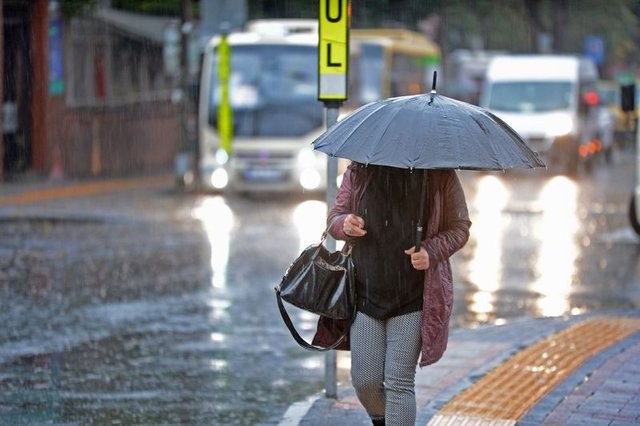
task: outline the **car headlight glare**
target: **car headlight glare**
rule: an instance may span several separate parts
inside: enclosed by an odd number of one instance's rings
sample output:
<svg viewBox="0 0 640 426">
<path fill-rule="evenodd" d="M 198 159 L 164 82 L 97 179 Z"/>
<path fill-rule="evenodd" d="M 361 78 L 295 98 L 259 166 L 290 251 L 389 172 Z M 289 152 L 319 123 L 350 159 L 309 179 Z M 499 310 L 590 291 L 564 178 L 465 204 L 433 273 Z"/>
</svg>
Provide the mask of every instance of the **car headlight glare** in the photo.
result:
<svg viewBox="0 0 640 426">
<path fill-rule="evenodd" d="M 297 158 L 298 164 L 300 168 L 305 168 L 314 166 L 316 162 L 316 154 L 310 149 L 306 148 L 299 151 Z"/>
<path fill-rule="evenodd" d="M 309 168 L 310 169 L 305 169 L 300 173 L 299 182 L 302 187 L 306 190 L 313 190 L 317 189 L 320 185 L 322 180 L 320 174 L 317 170 Z"/>
<path fill-rule="evenodd" d="M 223 165 L 227 163 L 229 159 L 228 153 L 223 149 L 222 148 L 218 148 L 215 153 L 215 159 L 217 164 L 219 165 Z"/>
<path fill-rule="evenodd" d="M 227 186 L 229 181 L 228 174 L 226 170 L 222 168 L 218 168 L 211 174 L 210 179 L 211 184 L 214 188 L 218 189 L 222 189 Z"/>
</svg>

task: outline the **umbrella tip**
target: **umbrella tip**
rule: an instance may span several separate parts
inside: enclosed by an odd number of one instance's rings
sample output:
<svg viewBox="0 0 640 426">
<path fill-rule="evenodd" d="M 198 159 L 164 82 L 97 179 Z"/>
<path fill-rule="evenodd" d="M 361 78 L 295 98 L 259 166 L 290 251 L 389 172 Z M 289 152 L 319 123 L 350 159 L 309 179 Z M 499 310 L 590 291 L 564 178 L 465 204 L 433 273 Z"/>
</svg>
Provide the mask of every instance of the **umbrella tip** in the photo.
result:
<svg viewBox="0 0 640 426">
<path fill-rule="evenodd" d="M 435 69 L 433 73 L 432 89 L 431 93 L 434 93 L 436 90 L 437 75 L 437 71 Z"/>
</svg>

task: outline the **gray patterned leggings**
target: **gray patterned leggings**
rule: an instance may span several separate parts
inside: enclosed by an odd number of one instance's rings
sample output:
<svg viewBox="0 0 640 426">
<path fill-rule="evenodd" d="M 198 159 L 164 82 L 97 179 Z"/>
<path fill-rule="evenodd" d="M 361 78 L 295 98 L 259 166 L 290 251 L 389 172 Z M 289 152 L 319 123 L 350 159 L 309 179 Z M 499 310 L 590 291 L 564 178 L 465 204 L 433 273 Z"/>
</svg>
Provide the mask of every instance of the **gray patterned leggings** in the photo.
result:
<svg viewBox="0 0 640 426">
<path fill-rule="evenodd" d="M 351 378 L 358 398 L 372 419 L 385 418 L 386 425 L 401 426 L 414 425 L 416 416 L 415 381 L 416 368 L 421 348 L 421 326 L 422 312 L 415 312 L 382 320 L 378 320 L 358 312 L 351 327 L 350 335 L 351 343 Z"/>
</svg>

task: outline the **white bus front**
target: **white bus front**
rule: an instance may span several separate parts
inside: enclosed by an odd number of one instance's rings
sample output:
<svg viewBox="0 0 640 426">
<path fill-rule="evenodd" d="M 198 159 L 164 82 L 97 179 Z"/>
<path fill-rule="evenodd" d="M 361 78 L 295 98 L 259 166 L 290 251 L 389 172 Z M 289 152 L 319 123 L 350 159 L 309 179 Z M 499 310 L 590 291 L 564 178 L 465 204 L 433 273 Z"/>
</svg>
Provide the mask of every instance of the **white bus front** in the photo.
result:
<svg viewBox="0 0 640 426">
<path fill-rule="evenodd" d="M 326 188 L 326 155 L 312 151 L 311 142 L 323 131 L 324 117 L 323 105 L 317 100 L 317 36 L 300 36 L 298 41 L 282 43 L 242 40 L 232 34 L 229 38 L 231 49 L 231 72 L 229 80 L 229 94 L 233 115 L 233 132 L 232 152 L 229 157 L 220 148 L 217 126 L 220 89 L 215 45 L 208 49 L 204 56 L 201 85 L 199 120 L 202 183 L 212 188 L 242 192 L 274 191 L 281 192 L 321 191 Z"/>
</svg>

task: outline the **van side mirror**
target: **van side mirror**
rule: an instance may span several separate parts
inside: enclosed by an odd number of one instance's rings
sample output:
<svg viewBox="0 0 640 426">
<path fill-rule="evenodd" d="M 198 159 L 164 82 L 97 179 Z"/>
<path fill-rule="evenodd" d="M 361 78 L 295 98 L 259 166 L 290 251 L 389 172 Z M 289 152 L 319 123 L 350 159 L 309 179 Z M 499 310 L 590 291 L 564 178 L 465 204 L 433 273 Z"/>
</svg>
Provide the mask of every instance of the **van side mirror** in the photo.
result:
<svg viewBox="0 0 640 426">
<path fill-rule="evenodd" d="M 621 107 L 622 111 L 626 112 L 635 111 L 635 84 L 621 85 Z"/>
</svg>

